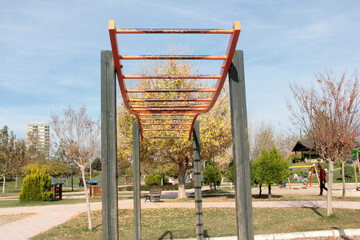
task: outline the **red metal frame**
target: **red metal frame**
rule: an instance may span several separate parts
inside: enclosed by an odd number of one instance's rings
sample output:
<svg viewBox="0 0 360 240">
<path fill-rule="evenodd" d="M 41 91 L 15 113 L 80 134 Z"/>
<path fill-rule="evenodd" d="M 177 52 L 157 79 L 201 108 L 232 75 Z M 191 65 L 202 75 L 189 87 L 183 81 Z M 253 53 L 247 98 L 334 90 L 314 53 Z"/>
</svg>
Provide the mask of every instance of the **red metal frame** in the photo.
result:
<svg viewBox="0 0 360 240">
<path fill-rule="evenodd" d="M 128 111 L 136 116 L 139 125 L 141 140 L 153 138 L 186 138 L 191 139 L 192 132 L 196 119 L 200 114 L 205 113 L 211 110 L 220 94 L 230 67 L 240 33 L 241 28 L 239 22 L 235 21 L 232 29 L 116 29 L 114 20 L 109 20 L 109 32 L 115 68 L 121 93 L 123 98 L 124 104 Z M 120 55 L 117 44 L 117 34 L 229 34 L 230 38 L 225 55 Z M 123 75 L 121 60 L 223 60 L 221 67 L 220 74 L 216 75 Z M 126 79 L 216 79 L 215 88 L 199 89 L 127 89 L 124 80 Z M 138 95 L 149 93 L 167 93 L 165 92 L 182 93 L 200 93 L 211 94 L 211 97 L 207 96 L 196 98 L 186 98 L 182 97 L 169 99 L 141 98 L 129 97 L 129 94 L 135 93 Z M 187 132 L 187 136 L 179 134 L 172 136 L 167 135 L 163 136 L 167 132 Z M 157 136 L 149 135 L 144 136 L 144 132 L 160 132 L 164 133 Z M 155 128 L 152 126 L 169 126 L 166 128 Z M 151 126 L 151 128 L 144 128 L 144 126 Z M 185 128 L 178 128 L 181 126 L 188 126 Z M 173 129 L 174 125 L 179 127 Z M 199 104 L 207 102 L 209 104 Z"/>
</svg>

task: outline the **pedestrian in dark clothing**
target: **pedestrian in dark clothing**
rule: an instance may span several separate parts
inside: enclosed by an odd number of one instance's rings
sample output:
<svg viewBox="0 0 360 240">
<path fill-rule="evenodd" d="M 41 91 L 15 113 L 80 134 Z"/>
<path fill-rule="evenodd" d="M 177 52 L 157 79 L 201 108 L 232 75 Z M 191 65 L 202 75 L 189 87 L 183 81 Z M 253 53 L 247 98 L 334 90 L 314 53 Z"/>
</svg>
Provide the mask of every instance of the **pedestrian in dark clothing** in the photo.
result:
<svg viewBox="0 0 360 240">
<path fill-rule="evenodd" d="M 319 165 L 318 167 L 320 174 L 320 192 L 319 196 L 322 196 L 323 190 L 324 188 L 327 192 L 328 189 L 325 187 L 326 177 L 326 173 L 324 169 Z"/>
</svg>

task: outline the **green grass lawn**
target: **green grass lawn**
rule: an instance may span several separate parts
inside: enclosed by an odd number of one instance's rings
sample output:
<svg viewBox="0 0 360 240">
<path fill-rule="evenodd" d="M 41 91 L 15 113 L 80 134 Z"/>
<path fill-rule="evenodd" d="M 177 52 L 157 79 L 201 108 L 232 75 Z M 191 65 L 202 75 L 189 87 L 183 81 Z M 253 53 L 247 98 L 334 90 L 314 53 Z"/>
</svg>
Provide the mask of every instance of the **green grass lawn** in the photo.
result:
<svg viewBox="0 0 360 240">
<path fill-rule="evenodd" d="M 334 215 L 330 217 L 325 217 L 326 209 L 296 208 L 254 208 L 253 213 L 255 234 L 261 234 L 291 232 L 337 229 L 357 228 L 360 224 L 360 210 L 334 209 Z M 185 238 L 196 237 L 195 226 L 195 209 L 182 209 L 172 208 L 170 209 L 146 209 L 142 210 L 142 239 L 162 239 Z M 64 239 L 102 239 L 101 211 L 96 211 L 92 213 L 92 218 L 94 229 L 90 232 L 87 228 L 87 215 L 84 213 L 63 224 L 32 238 L 36 240 L 45 239 L 59 239 L 59 236 Z M 236 217 L 234 208 L 205 208 L 203 211 L 204 232 L 206 236 L 212 237 L 227 236 L 232 236 L 236 235 Z M 133 239 L 133 210 L 119 210 L 119 239 Z"/>
<path fill-rule="evenodd" d="M 3 180 L 4 179 L 0 178 L 0 197 L 4 197 L 20 195 L 19 194 L 21 190 L 22 180 L 23 179 L 22 177 L 18 177 L 17 187 L 15 189 L 16 183 L 15 178 L 6 178 L 5 187 L 5 191 L 4 195 L 2 191 L 3 187 Z"/>
</svg>

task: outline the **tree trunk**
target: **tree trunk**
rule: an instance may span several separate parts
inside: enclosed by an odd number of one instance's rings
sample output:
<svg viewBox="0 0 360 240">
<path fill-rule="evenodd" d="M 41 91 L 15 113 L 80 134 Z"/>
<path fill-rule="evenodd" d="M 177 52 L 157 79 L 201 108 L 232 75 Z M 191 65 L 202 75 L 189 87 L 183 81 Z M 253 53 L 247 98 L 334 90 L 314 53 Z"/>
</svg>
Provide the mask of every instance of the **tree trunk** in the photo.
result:
<svg viewBox="0 0 360 240">
<path fill-rule="evenodd" d="M 88 209 L 88 224 L 89 224 L 88 228 L 91 232 L 92 228 L 91 214 L 90 205 L 89 194 L 87 190 L 87 186 L 85 178 L 85 169 L 83 166 L 81 169 L 83 183 L 86 196 L 86 200 Z"/>
<path fill-rule="evenodd" d="M 3 189 L 2 190 L 3 194 L 5 194 L 5 190 L 6 178 L 4 173 L 3 178 Z"/>
<path fill-rule="evenodd" d="M 334 163 L 331 161 L 329 161 L 328 181 L 327 201 L 327 216 L 329 216 L 333 213 L 332 210 L 332 193 L 333 175 L 333 167 Z"/>
<path fill-rule="evenodd" d="M 262 195 L 262 187 L 261 189 L 262 184 L 259 184 L 259 197 L 263 196 Z"/>
<path fill-rule="evenodd" d="M 271 191 L 271 186 L 269 183 L 268 188 L 268 198 L 272 199 L 270 198 L 272 198 Z"/>
<path fill-rule="evenodd" d="M 186 198 L 185 185 L 185 179 L 186 169 L 185 164 L 181 163 L 179 163 L 179 173 L 178 190 L 178 198 L 181 199 Z"/>
<path fill-rule="evenodd" d="M 15 190 L 17 188 L 18 180 L 18 176 L 16 176 L 15 186 Z"/>
<path fill-rule="evenodd" d="M 345 196 L 346 192 L 345 193 L 346 189 L 345 176 L 345 163 L 343 160 L 342 165 L 342 188 L 343 186 L 342 193 L 342 198 L 344 199 L 346 195 Z"/>
</svg>

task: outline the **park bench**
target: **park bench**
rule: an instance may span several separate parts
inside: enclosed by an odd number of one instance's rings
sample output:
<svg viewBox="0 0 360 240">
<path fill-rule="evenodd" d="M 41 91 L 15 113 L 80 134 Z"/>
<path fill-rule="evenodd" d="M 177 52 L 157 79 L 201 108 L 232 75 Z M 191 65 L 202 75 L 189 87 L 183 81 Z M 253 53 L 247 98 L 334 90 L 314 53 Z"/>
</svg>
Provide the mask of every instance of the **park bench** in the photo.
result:
<svg viewBox="0 0 360 240">
<path fill-rule="evenodd" d="M 151 201 L 151 197 L 155 198 L 155 202 L 160 202 L 160 198 L 162 190 L 163 189 L 153 188 L 151 190 L 150 188 L 149 194 L 145 195 L 145 203 L 148 199 L 149 200 Z"/>
</svg>

